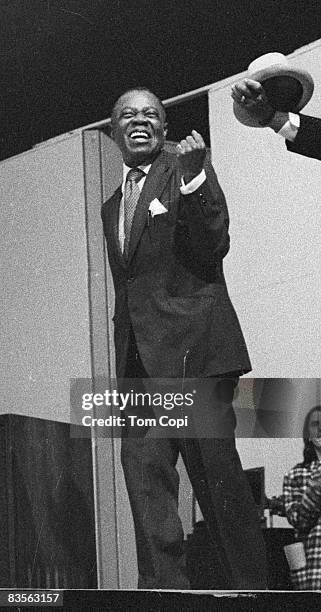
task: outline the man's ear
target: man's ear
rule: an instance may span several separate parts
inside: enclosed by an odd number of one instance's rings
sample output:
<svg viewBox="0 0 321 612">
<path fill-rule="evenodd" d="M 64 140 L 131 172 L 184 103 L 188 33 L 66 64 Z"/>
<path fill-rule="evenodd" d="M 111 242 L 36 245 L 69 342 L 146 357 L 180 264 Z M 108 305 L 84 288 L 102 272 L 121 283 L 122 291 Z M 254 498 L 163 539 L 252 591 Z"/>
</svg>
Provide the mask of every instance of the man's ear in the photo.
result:
<svg viewBox="0 0 321 612">
<path fill-rule="evenodd" d="M 168 131 L 168 126 L 167 121 L 164 125 L 164 131 L 163 129 L 164 137 L 166 138 Z"/>
</svg>

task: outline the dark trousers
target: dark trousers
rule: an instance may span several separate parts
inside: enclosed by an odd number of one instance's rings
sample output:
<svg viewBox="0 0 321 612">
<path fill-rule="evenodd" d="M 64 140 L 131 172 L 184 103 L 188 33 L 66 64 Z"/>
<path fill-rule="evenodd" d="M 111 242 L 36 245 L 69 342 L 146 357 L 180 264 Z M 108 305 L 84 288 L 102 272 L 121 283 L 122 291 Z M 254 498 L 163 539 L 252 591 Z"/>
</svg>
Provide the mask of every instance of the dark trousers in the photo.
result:
<svg viewBox="0 0 321 612">
<path fill-rule="evenodd" d="M 179 478 L 176 468 L 179 452 L 181 454 L 196 497 L 207 525 L 214 546 L 220 557 L 220 572 L 228 589 L 263 589 L 267 588 L 265 548 L 258 517 L 247 481 L 241 466 L 233 434 L 226 437 L 217 437 L 218 412 L 234 426 L 234 414 L 232 405 L 233 393 L 237 380 L 234 376 L 230 381 L 231 397 L 224 397 L 224 401 L 215 406 L 216 390 L 220 380 L 215 377 L 207 380 L 207 392 L 212 392 L 213 404 L 213 420 L 206 411 L 202 416 L 202 406 L 198 407 L 196 419 L 206 421 L 206 437 L 156 438 L 154 428 L 147 428 L 135 432 L 133 428 L 125 428 L 122 440 L 121 457 L 135 528 L 139 576 L 138 589 L 189 589 L 189 584 L 185 570 L 184 535 L 178 512 L 178 498 Z M 147 377 L 133 343 L 128 361 L 127 377 Z"/>
</svg>

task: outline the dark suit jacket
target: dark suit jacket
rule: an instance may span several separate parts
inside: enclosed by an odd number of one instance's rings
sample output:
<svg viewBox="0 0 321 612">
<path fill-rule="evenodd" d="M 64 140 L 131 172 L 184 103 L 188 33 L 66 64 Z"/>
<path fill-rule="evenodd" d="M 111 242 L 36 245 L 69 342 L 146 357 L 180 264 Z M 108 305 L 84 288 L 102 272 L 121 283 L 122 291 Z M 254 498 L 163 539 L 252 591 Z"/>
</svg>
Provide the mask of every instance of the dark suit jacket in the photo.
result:
<svg viewBox="0 0 321 612">
<path fill-rule="evenodd" d="M 300 115 L 300 128 L 294 142 L 286 141 L 286 145 L 289 150 L 303 155 L 321 160 L 321 119 L 304 115 Z"/>
<path fill-rule="evenodd" d="M 251 369 L 246 347 L 238 320 L 228 295 L 223 273 L 222 260 L 229 250 L 228 213 L 224 197 L 211 164 L 206 167 L 207 180 L 194 194 L 184 195 L 180 194 L 181 176 L 175 155 L 163 150 L 152 165 L 147 177 L 136 209 L 131 232 L 128 261 L 124 261 L 118 241 L 118 218 L 121 195 L 120 187 L 102 207 L 102 217 L 110 264 L 114 281 L 116 301 L 114 321 L 117 377 L 124 376 L 127 354 L 130 325 L 134 332 L 139 353 L 145 369 L 150 377 L 190 377 L 216 375 L 232 372 L 245 372 Z M 150 203 L 155 197 L 160 201 L 169 212 L 151 217 L 148 213 Z"/>
</svg>

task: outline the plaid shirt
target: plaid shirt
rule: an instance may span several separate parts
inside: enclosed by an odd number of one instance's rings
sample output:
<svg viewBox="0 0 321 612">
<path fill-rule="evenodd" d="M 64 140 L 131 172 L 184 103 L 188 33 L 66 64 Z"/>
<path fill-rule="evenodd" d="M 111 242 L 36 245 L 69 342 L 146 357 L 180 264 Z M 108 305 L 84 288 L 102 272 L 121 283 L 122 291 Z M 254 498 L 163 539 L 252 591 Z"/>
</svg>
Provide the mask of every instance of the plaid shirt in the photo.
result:
<svg viewBox="0 0 321 612">
<path fill-rule="evenodd" d="M 289 473 L 285 475 L 283 484 L 284 504 L 286 516 L 289 522 L 295 529 L 296 539 L 304 542 L 306 559 L 306 566 L 299 570 L 295 570 L 291 571 L 291 579 L 294 586 L 297 590 L 321 590 L 321 461 L 313 461 L 311 464 L 305 467 L 301 464 L 296 465 Z"/>
</svg>

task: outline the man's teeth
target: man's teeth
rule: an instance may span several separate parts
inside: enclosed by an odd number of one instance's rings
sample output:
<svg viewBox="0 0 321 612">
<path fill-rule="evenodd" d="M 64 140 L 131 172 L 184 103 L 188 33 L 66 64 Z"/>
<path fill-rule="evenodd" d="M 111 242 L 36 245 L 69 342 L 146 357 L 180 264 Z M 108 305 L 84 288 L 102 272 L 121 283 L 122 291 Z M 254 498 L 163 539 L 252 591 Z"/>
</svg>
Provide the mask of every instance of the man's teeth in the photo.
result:
<svg viewBox="0 0 321 612">
<path fill-rule="evenodd" d="M 142 138 L 147 140 L 149 137 L 149 136 L 146 132 L 136 131 L 134 132 L 132 132 L 130 136 L 134 139 L 137 138 Z"/>
</svg>

